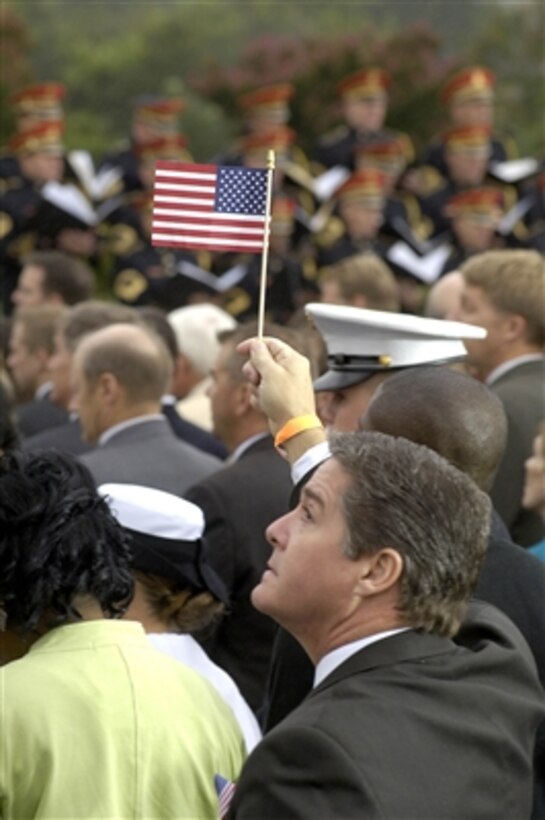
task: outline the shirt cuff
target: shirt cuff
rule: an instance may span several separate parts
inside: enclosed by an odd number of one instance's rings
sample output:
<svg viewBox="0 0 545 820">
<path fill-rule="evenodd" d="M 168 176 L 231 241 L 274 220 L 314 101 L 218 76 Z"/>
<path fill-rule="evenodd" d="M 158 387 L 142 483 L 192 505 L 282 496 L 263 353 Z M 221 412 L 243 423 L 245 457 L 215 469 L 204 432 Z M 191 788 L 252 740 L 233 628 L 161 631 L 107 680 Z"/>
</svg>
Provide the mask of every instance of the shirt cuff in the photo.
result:
<svg viewBox="0 0 545 820">
<path fill-rule="evenodd" d="M 294 485 L 298 484 L 306 474 L 331 456 L 328 442 L 325 441 L 313 446 L 292 465 L 291 474 Z"/>
</svg>

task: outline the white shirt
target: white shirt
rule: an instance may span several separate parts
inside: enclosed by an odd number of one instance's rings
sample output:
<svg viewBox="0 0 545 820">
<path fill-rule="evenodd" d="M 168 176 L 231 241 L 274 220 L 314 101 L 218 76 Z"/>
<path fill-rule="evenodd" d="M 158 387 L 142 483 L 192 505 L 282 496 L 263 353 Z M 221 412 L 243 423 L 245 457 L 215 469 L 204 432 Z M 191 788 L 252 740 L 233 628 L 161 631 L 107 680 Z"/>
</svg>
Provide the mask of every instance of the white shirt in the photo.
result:
<svg viewBox="0 0 545 820">
<path fill-rule="evenodd" d="M 46 381 L 37 387 L 34 397 L 35 400 L 41 400 L 49 396 L 53 386 L 53 383 L 50 381 Z"/>
<path fill-rule="evenodd" d="M 254 748 L 261 739 L 262 734 L 256 719 L 233 679 L 222 669 L 214 663 L 200 646 L 189 634 L 156 633 L 147 635 L 154 647 L 198 672 L 210 682 L 232 710 L 243 734 L 245 740 L 248 753 Z"/>
<path fill-rule="evenodd" d="M 531 354 L 525 354 L 511 359 L 501 364 L 491 371 L 484 383 L 489 386 L 493 384 L 497 381 L 504 375 L 520 365 L 530 362 L 539 361 L 544 361 L 544 356 L 539 353 L 535 353 Z"/>
<path fill-rule="evenodd" d="M 352 642 L 337 648 L 328 653 L 320 660 L 315 669 L 313 689 L 317 686 L 330 674 L 350 657 L 365 647 L 396 634 L 406 631 L 408 631 L 409 627 L 403 627 L 381 632 Z"/>
<path fill-rule="evenodd" d="M 98 440 L 98 444 L 99 446 L 103 445 L 118 433 L 133 426 L 144 422 L 161 420 L 168 423 L 162 413 L 158 413 L 154 414 L 147 414 L 129 419 L 114 425 L 109 428 L 102 433 Z"/>
<path fill-rule="evenodd" d="M 331 455 L 328 441 L 325 441 L 313 446 L 295 461 L 291 468 L 291 472 L 292 480 L 295 485 L 309 472 L 315 467 L 332 456 Z"/>
</svg>

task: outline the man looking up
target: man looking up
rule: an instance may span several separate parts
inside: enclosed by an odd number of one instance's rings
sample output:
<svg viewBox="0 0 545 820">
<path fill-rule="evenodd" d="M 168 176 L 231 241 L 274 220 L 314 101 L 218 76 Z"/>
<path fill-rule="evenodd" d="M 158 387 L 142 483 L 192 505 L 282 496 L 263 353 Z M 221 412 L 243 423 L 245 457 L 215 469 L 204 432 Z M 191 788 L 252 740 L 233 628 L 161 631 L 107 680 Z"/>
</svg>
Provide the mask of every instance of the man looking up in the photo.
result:
<svg viewBox="0 0 545 820">
<path fill-rule="evenodd" d="M 255 607 L 275 618 L 297 638 L 315 665 L 314 689 L 305 702 L 263 739 L 249 758 L 238 783 L 230 814 L 231 818 L 326 817 L 403 817 L 526 816 L 530 813 L 533 774 L 532 763 L 536 727 L 545 714 L 542 694 L 525 641 L 505 616 L 484 604 L 465 612 L 486 549 L 491 502 L 471 480 L 428 449 L 404 440 L 373 433 L 342 434 L 331 441 L 332 457 L 318 468 L 303 490 L 297 508 L 268 527 L 267 536 L 274 549 L 266 571 L 251 596 Z M 499 743 L 510 764 L 498 767 L 496 754 Z"/>
</svg>

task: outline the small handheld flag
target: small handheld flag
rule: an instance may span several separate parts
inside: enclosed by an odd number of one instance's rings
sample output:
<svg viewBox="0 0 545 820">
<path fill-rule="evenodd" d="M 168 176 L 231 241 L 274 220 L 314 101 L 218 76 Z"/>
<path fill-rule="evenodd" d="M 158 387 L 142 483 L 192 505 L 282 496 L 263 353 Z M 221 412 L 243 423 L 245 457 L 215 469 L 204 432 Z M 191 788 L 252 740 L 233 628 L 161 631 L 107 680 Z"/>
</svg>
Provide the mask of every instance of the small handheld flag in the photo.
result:
<svg viewBox="0 0 545 820">
<path fill-rule="evenodd" d="M 192 164 L 169 161 L 159 161 L 156 166 L 153 205 L 152 245 L 168 247 L 256 253 L 262 253 L 268 229 L 267 198 L 268 177 L 267 170 L 207 164 Z"/>
<path fill-rule="evenodd" d="M 258 315 L 258 337 L 262 337 L 264 324 L 266 285 L 273 178 L 275 163 L 274 151 L 269 151 L 267 169 L 160 161 L 156 165 L 153 201 L 152 245 L 174 248 L 199 249 L 253 253 L 262 253 Z"/>
<path fill-rule="evenodd" d="M 258 308 L 258 338 L 262 339 L 264 326 L 267 271 L 269 244 L 269 230 L 267 229 L 265 233 L 260 278 L 260 292 Z M 274 151 L 270 150 L 268 156 L 266 183 L 266 205 L 267 227 L 270 225 L 273 179 L 275 164 L 275 156 Z"/>
</svg>

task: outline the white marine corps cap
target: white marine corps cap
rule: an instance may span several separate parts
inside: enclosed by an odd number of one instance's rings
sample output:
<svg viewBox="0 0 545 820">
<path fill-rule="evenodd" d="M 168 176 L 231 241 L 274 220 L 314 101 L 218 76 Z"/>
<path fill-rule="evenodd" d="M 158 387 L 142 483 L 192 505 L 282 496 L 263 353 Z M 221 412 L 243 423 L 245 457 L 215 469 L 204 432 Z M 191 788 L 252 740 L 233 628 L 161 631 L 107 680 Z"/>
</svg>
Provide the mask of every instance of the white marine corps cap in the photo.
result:
<svg viewBox="0 0 545 820">
<path fill-rule="evenodd" d="M 486 337 L 486 330 L 480 327 L 458 322 L 346 306 L 317 303 L 310 303 L 305 306 L 305 311 L 323 338 L 327 349 L 328 370 L 314 382 L 315 391 L 339 390 L 362 382 L 379 372 L 395 371 L 411 367 L 448 363 L 464 359 L 467 354 L 463 339 L 482 339 Z"/>
<path fill-rule="evenodd" d="M 196 592 L 210 591 L 221 601 L 226 602 L 228 596 L 223 582 L 210 563 L 205 533 L 205 519 L 202 509 L 191 502 L 158 489 L 136 485 L 108 483 L 98 487 L 98 492 L 107 502 L 114 516 L 130 538 L 133 569 L 154 574 L 190 587 Z"/>
</svg>

